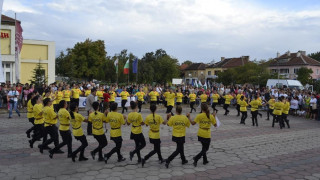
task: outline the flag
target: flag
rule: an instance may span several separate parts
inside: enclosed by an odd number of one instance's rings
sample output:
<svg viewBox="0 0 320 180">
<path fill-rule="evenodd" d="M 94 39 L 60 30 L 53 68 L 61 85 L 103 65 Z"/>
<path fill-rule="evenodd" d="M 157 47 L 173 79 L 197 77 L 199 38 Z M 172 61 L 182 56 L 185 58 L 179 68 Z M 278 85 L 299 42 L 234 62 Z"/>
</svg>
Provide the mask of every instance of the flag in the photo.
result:
<svg viewBox="0 0 320 180">
<path fill-rule="evenodd" d="M 197 80 L 195 80 L 194 86 L 197 87 L 198 87 Z"/>
<path fill-rule="evenodd" d="M 205 81 L 204 88 L 206 91 L 207 87 L 207 82 Z"/>
<path fill-rule="evenodd" d="M 138 70 L 138 59 L 136 58 L 133 62 L 133 73 L 135 73 L 136 74 Z"/>
<path fill-rule="evenodd" d="M 2 66 L 2 62 L 1 51 L 1 47 L 0 50 L 0 83 L 1 83 L 5 82 L 3 69 Z M 3 0 L 0 0 L 0 16 L 2 13 Z M 0 17 L 0 23 L 1 21 L 1 15 Z M 1 22 L 0 24 L 0 30 L 1 28 Z"/>
<path fill-rule="evenodd" d="M 23 42 L 23 38 L 22 34 L 23 30 L 21 26 L 21 22 L 17 21 L 16 20 L 15 27 L 15 69 L 16 77 L 16 81 L 19 82 L 20 74 L 19 54 L 20 54 Z"/>
<path fill-rule="evenodd" d="M 128 59 L 124 67 L 124 74 L 129 74 L 129 61 Z"/>
<path fill-rule="evenodd" d="M 201 81 L 199 79 L 198 81 L 198 87 L 201 87 L 202 85 Z"/>
<path fill-rule="evenodd" d="M 118 58 L 117 58 L 114 63 L 116 69 L 116 73 L 118 73 Z"/>
</svg>

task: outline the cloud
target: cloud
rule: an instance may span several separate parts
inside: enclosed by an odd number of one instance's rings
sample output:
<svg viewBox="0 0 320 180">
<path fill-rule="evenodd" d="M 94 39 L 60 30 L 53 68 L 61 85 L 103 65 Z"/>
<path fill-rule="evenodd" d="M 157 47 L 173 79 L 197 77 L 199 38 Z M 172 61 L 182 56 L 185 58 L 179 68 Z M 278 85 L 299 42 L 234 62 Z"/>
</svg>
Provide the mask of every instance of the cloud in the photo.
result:
<svg viewBox="0 0 320 180">
<path fill-rule="evenodd" d="M 17 0 L 4 0 L 3 9 L 3 11 L 12 11 L 18 13 L 40 13 L 37 11 L 29 5 L 24 5 L 21 1 Z M 26 0 L 23 1 L 26 2 Z"/>
</svg>

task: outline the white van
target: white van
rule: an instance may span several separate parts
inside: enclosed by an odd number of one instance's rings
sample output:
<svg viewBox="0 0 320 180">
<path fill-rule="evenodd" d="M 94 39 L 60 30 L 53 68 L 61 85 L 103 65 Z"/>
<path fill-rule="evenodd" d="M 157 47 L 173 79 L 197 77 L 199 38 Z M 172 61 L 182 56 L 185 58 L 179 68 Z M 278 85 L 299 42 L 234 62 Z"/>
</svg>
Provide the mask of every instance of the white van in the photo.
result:
<svg viewBox="0 0 320 180">
<path fill-rule="evenodd" d="M 267 86 L 270 90 L 273 87 L 281 88 L 300 89 L 304 89 L 304 88 L 300 81 L 296 80 L 277 79 L 268 79 L 267 84 Z"/>
</svg>

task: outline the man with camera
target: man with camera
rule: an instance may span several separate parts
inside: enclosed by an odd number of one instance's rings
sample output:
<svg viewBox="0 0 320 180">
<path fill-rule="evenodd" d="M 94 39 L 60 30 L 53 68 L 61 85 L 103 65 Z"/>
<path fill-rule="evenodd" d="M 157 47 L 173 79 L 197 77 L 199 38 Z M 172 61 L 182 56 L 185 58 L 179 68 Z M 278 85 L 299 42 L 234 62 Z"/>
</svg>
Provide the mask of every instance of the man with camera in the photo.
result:
<svg viewBox="0 0 320 180">
<path fill-rule="evenodd" d="M 10 91 L 9 91 L 7 95 L 9 106 L 9 118 L 12 118 L 12 110 L 15 110 L 19 117 L 20 117 L 20 113 L 17 107 L 18 103 L 19 92 L 16 90 L 16 86 L 12 86 Z"/>
</svg>

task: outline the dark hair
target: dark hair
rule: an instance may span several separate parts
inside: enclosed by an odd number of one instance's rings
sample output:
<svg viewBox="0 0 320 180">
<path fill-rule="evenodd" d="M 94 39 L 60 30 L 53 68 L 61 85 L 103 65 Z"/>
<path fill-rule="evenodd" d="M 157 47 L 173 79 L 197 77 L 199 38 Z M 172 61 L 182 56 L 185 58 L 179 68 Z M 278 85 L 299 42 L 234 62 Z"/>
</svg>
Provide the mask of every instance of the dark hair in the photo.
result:
<svg viewBox="0 0 320 180">
<path fill-rule="evenodd" d="M 243 100 L 244 99 L 244 95 L 243 97 L 242 95 L 240 99 Z"/>
<path fill-rule="evenodd" d="M 97 91 L 97 89 L 95 87 L 91 89 L 91 93 Z"/>
<path fill-rule="evenodd" d="M 43 105 L 45 106 L 49 105 L 47 104 L 52 100 L 49 98 L 47 98 L 43 100 Z"/>
<path fill-rule="evenodd" d="M 74 103 L 74 102 L 70 104 L 70 115 L 73 120 L 75 118 L 74 113 L 74 112 L 78 106 L 77 107 L 77 103 Z"/>
<path fill-rule="evenodd" d="M 131 109 L 136 109 L 137 105 L 137 103 L 133 101 L 131 101 L 130 104 Z"/>
<path fill-rule="evenodd" d="M 33 106 L 37 103 L 37 99 L 38 100 L 40 96 L 38 95 L 37 95 L 31 99 L 31 103 Z"/>
<path fill-rule="evenodd" d="M 254 99 L 257 99 L 258 98 L 257 95 L 254 95 Z"/>
<path fill-rule="evenodd" d="M 94 110 L 97 111 L 99 107 L 99 102 L 96 101 L 92 103 L 92 106 Z M 95 111 L 95 115 L 97 114 Z"/>
<path fill-rule="evenodd" d="M 208 105 L 206 103 L 202 103 L 201 106 L 201 111 L 206 113 L 207 118 L 210 119 L 210 112 L 208 108 Z"/>
<path fill-rule="evenodd" d="M 118 110 L 117 109 L 118 105 L 119 104 L 115 102 L 111 104 L 110 109 L 112 111 Z"/>
<path fill-rule="evenodd" d="M 27 103 L 29 101 L 34 93 L 32 92 L 28 94 L 27 97 Z"/>
<path fill-rule="evenodd" d="M 153 119 L 155 123 L 155 112 L 157 108 L 156 105 L 152 104 L 151 106 L 150 104 L 150 110 L 153 114 Z"/>
<path fill-rule="evenodd" d="M 61 100 L 59 103 L 58 107 L 59 107 L 58 111 L 62 108 L 64 108 L 66 101 L 65 100 Z"/>
<path fill-rule="evenodd" d="M 176 112 L 179 114 L 183 113 L 182 112 L 182 108 L 179 104 L 177 107 L 176 105 Z"/>
</svg>

